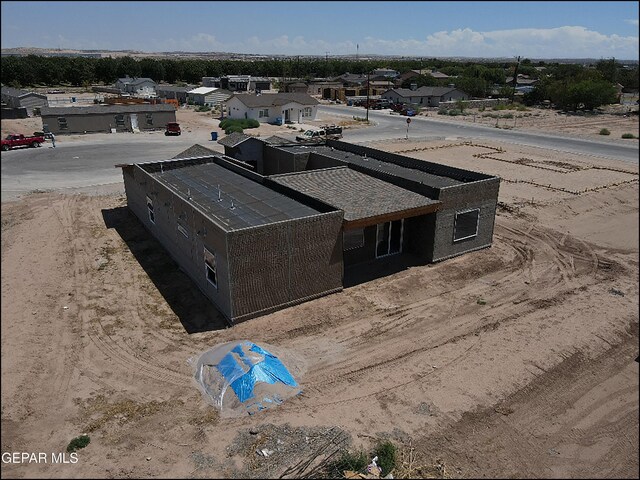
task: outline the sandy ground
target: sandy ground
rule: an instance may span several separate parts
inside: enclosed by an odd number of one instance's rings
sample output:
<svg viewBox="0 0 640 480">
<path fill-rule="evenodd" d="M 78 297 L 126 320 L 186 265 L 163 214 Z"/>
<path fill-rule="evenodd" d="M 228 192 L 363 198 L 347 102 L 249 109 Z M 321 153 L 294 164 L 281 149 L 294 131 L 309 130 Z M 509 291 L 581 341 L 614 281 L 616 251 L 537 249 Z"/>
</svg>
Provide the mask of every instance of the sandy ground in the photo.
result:
<svg viewBox="0 0 640 480">
<path fill-rule="evenodd" d="M 415 143 L 401 141 L 375 145 L 383 149 L 502 176 L 493 247 L 433 265 L 417 266 L 349 287 L 341 292 L 227 328 L 217 313 L 127 209 L 121 186 L 112 193 L 36 194 L 2 205 L 2 452 L 62 452 L 71 439 L 85 432 L 92 439 L 74 464 L 3 464 L 2 478 L 275 478 L 328 443 L 368 448 L 383 437 L 400 444 L 404 462 L 395 477 L 524 478 L 638 478 L 638 252 L 638 167 L 624 163 L 497 143 L 445 142 Z M 190 358 L 219 343 L 239 339 L 268 344 L 305 365 L 296 366 L 304 393 L 276 408 L 251 416 L 223 417 L 203 399 L 191 378 Z M 196 135 L 210 128 L 211 116 L 193 113 L 178 120 Z M 261 127 L 260 135 L 274 134 L 279 127 Z M 255 452 L 264 447 L 273 452 L 268 458 Z"/>
</svg>

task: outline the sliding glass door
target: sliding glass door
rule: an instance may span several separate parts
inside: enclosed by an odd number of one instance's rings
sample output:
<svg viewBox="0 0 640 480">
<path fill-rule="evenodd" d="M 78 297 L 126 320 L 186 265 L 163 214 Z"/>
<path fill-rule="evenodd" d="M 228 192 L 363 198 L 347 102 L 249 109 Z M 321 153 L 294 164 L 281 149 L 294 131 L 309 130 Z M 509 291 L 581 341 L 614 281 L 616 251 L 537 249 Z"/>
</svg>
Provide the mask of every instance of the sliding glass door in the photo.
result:
<svg viewBox="0 0 640 480">
<path fill-rule="evenodd" d="M 404 219 L 383 223 L 377 225 L 377 237 L 376 258 L 399 253 L 402 251 L 402 240 Z"/>
</svg>

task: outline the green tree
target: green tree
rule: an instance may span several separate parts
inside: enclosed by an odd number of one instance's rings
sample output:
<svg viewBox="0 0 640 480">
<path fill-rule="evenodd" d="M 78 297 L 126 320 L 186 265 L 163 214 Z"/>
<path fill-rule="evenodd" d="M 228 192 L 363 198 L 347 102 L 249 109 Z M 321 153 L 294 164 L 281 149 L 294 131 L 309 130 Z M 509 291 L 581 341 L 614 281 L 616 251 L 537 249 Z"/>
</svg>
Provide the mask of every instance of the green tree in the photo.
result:
<svg viewBox="0 0 640 480">
<path fill-rule="evenodd" d="M 137 60 L 129 56 L 118 58 L 116 72 L 117 78 L 132 77 L 140 77 L 141 73 L 140 65 Z"/>
</svg>

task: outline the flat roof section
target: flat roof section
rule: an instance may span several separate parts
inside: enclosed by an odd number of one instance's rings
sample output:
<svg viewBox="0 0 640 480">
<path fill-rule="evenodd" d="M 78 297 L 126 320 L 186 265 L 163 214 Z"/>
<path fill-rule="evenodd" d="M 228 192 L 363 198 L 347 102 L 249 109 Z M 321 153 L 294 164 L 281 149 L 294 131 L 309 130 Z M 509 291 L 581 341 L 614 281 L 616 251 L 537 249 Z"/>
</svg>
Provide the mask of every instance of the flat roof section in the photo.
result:
<svg viewBox="0 0 640 480">
<path fill-rule="evenodd" d="M 190 201 L 204 213 L 209 216 L 226 231 L 230 231 L 288 220 L 318 215 L 320 212 L 297 201 L 266 187 L 255 181 L 233 172 L 215 163 L 208 163 L 171 168 L 171 162 L 167 162 L 167 170 L 148 172 L 157 180 Z"/>
<path fill-rule="evenodd" d="M 332 168 L 269 176 L 270 180 L 319 200 L 344 211 L 344 228 L 356 228 L 434 212 L 440 207 L 441 202 L 399 187 L 384 181 L 345 167 Z"/>
</svg>

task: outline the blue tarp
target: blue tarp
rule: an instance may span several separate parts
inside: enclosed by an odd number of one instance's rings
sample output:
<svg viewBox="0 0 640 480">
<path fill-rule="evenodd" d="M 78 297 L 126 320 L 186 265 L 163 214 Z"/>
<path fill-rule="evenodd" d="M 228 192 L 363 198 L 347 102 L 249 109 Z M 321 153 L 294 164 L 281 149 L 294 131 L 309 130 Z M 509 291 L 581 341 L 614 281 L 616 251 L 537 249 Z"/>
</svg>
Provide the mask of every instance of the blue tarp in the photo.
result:
<svg viewBox="0 0 640 480">
<path fill-rule="evenodd" d="M 290 387 L 297 387 L 297 383 L 289 372 L 279 359 L 264 349 L 248 341 L 244 341 L 236 346 L 222 358 L 216 367 L 220 373 L 229 384 L 238 398 L 243 403 L 254 398 L 254 389 L 257 383 L 275 384 L 280 383 Z M 282 401 L 276 393 L 271 396 L 263 398 L 262 401 L 270 403 L 281 403 Z M 258 409 L 264 408 L 260 403 L 252 401 L 251 405 L 257 404 Z"/>
</svg>

